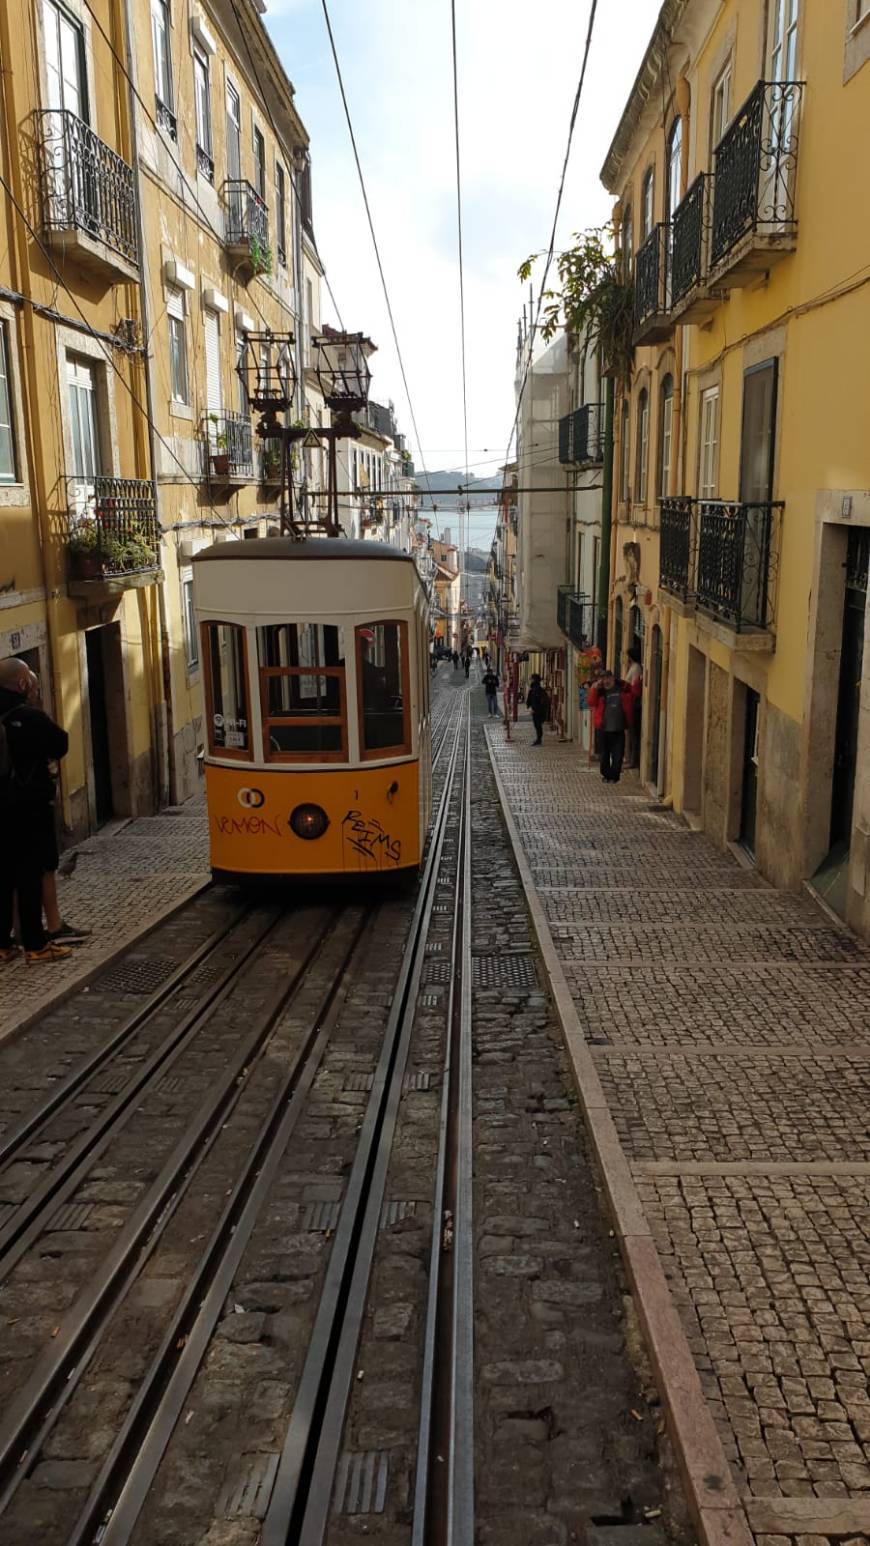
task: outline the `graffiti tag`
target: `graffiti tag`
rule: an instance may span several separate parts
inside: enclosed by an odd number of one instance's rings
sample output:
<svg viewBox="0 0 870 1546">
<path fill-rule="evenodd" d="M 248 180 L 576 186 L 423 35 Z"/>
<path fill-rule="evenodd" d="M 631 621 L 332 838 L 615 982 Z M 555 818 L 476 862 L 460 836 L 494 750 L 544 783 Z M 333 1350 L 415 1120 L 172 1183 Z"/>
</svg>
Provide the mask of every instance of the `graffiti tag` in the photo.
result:
<svg viewBox="0 0 870 1546">
<path fill-rule="evenodd" d="M 279 823 L 262 816 L 252 815 L 239 816 L 218 816 L 214 818 L 219 832 L 223 835 L 274 836 L 279 838 L 283 835 Z"/>
<path fill-rule="evenodd" d="M 398 866 L 401 858 L 401 840 L 392 838 L 377 818 L 365 817 L 360 810 L 349 810 L 342 822 L 342 836 L 350 845 L 352 849 L 366 860 L 381 866 L 386 862 Z"/>
</svg>

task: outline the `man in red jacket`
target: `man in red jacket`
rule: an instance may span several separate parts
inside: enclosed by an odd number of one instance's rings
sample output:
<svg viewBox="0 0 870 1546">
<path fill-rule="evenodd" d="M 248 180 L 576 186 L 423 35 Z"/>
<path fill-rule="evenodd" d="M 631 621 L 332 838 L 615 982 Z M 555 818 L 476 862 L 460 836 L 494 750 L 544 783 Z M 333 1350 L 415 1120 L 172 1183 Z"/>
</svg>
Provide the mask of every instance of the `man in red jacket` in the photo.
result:
<svg viewBox="0 0 870 1546">
<path fill-rule="evenodd" d="M 625 747 L 625 731 L 632 724 L 633 704 L 631 689 L 626 682 L 616 680 L 612 672 L 607 671 L 589 688 L 587 701 L 591 710 L 594 728 L 601 733 L 601 756 L 600 765 L 602 779 L 607 782 L 619 782 Z"/>
</svg>

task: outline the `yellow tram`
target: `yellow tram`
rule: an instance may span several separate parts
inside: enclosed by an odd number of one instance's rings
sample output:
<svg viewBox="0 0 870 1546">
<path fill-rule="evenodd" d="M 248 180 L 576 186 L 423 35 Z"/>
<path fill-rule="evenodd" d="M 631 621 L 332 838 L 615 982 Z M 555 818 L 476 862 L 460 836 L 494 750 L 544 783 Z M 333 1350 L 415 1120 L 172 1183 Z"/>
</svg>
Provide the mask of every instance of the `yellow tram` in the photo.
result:
<svg viewBox="0 0 870 1546">
<path fill-rule="evenodd" d="M 431 776 L 428 603 L 414 560 L 380 543 L 339 539 L 278 537 L 217 543 L 194 557 L 194 601 L 202 641 L 207 749 L 205 768 L 212 872 L 216 879 L 239 881 L 403 874 L 419 868 L 430 818 Z"/>
</svg>

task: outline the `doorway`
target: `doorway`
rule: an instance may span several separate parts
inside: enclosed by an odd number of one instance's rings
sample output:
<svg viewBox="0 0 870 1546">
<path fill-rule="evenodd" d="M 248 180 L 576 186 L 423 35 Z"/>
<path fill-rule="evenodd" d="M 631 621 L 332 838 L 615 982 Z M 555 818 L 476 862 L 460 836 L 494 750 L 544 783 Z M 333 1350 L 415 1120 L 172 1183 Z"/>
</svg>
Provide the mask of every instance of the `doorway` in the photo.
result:
<svg viewBox="0 0 870 1546">
<path fill-rule="evenodd" d="M 755 856 L 758 782 L 760 703 L 760 694 L 747 687 L 745 691 L 745 709 L 744 744 L 739 839 L 742 846 L 750 855 Z"/>
<path fill-rule="evenodd" d="M 686 740 L 685 753 L 683 805 L 685 813 L 700 817 L 702 801 L 702 782 L 704 747 L 704 728 L 706 720 L 706 658 L 702 652 L 693 646 L 689 646 L 685 727 Z"/>
<path fill-rule="evenodd" d="M 661 717 L 662 672 L 662 635 L 660 625 L 654 625 L 651 634 L 649 677 L 649 699 L 651 706 L 651 719 L 649 743 L 649 781 L 658 788 L 659 781 Z"/>
<path fill-rule="evenodd" d="M 128 814 L 129 769 L 127 763 L 126 719 L 124 703 L 122 644 L 119 623 L 86 629 L 85 636 L 88 710 L 90 725 L 90 803 L 92 820 L 96 826 L 101 826 L 114 817 Z"/>
</svg>

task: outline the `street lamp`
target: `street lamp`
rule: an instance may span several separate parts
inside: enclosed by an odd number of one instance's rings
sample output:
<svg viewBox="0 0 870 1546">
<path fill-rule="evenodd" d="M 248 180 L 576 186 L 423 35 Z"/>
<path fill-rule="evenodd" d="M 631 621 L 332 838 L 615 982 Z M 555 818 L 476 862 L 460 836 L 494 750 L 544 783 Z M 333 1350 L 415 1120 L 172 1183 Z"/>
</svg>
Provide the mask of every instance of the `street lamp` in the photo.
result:
<svg viewBox="0 0 870 1546">
<path fill-rule="evenodd" d="M 311 340 L 315 359 L 314 368 L 320 390 L 327 405 L 345 425 L 352 413 L 364 407 L 367 403 L 371 376 L 368 360 L 375 348 L 371 341 L 361 333 L 351 334 L 327 328 Z"/>
<path fill-rule="evenodd" d="M 244 343 L 239 352 L 236 368 L 251 407 L 265 416 L 260 433 L 269 434 L 277 431 L 276 414 L 288 412 L 294 401 L 297 377 L 293 354 L 294 335 L 290 332 L 275 334 L 270 330 L 246 333 Z"/>
</svg>

